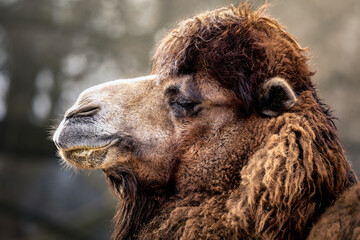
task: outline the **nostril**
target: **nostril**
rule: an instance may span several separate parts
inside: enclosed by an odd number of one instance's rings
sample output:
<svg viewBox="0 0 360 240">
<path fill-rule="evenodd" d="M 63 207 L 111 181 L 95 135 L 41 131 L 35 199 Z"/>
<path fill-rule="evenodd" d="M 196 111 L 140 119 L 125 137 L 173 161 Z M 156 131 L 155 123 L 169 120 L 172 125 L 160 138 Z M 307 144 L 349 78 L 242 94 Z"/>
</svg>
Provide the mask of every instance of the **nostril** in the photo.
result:
<svg viewBox="0 0 360 240">
<path fill-rule="evenodd" d="M 66 118 L 69 118 L 81 116 L 91 116 L 97 113 L 100 109 L 100 107 L 98 106 L 86 106 L 82 107 L 74 109 L 66 114 Z"/>
<path fill-rule="evenodd" d="M 74 115 L 81 116 L 88 116 L 96 114 L 100 109 L 99 107 L 86 107 L 88 108 L 80 109 L 81 110 Z"/>
</svg>

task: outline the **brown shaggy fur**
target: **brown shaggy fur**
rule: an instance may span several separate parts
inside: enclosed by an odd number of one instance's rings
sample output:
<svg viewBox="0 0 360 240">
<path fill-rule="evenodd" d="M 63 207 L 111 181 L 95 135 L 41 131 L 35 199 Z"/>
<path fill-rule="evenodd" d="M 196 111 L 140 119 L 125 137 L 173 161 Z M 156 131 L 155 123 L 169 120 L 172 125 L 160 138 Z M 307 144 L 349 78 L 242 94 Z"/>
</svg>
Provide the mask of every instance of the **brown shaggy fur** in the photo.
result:
<svg viewBox="0 0 360 240">
<path fill-rule="evenodd" d="M 252 155 L 240 172 L 241 180 L 239 186 L 221 190 L 217 194 L 211 193 L 197 193 L 186 196 L 179 194 L 171 198 L 162 206 L 162 210 L 142 232 L 141 239 L 304 239 L 307 235 L 312 224 L 325 209 L 333 203 L 338 195 L 357 181 L 345 157 L 344 152 L 339 143 L 332 125 L 317 104 L 311 92 L 307 91 L 302 94 L 292 112 L 255 126 L 256 129 L 267 129 L 266 136 L 260 134 L 258 141 L 263 142 L 257 152 Z M 238 152 L 233 150 L 235 156 Z"/>
<path fill-rule="evenodd" d="M 304 51 L 277 22 L 265 16 L 261 10 L 253 11 L 245 4 L 241 4 L 238 9 L 232 6 L 205 13 L 182 22 L 159 43 L 153 61 L 153 71 L 161 81 L 173 76 L 193 75 L 198 79 L 211 78 L 219 82 L 224 88 L 229 89 L 235 93 L 240 114 L 246 117 L 247 132 L 241 131 L 225 147 L 209 146 L 214 139 L 222 136 L 213 135 L 213 139 L 202 139 L 206 134 L 206 124 L 202 127 L 198 125 L 183 134 L 183 141 L 176 143 L 176 161 L 185 163 L 195 157 L 205 164 L 195 167 L 202 170 L 197 175 L 191 170 L 185 181 L 178 181 L 175 172 L 175 177 L 161 195 L 149 190 L 143 200 L 131 198 L 127 199 L 119 195 L 122 202 L 117 215 L 115 235 L 116 240 L 136 236 L 142 239 L 303 239 L 307 236 L 312 225 L 326 208 L 330 206 L 343 191 L 356 183 L 357 179 L 352 171 L 336 133 L 335 127 L 326 106 L 320 103 L 310 79 L 313 74 L 309 69 Z M 258 89 L 265 80 L 278 75 L 288 81 L 298 96 L 298 101 L 292 111 L 277 118 L 257 120 L 259 116 L 256 110 L 261 108 L 258 98 Z M 216 159 L 207 159 L 207 156 L 202 157 L 200 147 L 189 154 L 189 150 L 196 139 L 198 146 L 207 147 L 205 151 L 216 151 Z M 117 189 L 117 184 L 111 179 L 112 173 L 105 171 L 109 178 L 109 182 Z M 214 165 L 215 171 L 208 170 L 214 160 L 221 162 Z M 148 199 L 157 199 L 155 204 L 148 204 Z M 207 176 L 207 172 L 217 173 L 215 177 Z M 134 207 L 138 201 L 142 201 L 138 210 Z M 201 186 L 203 177 L 209 184 Z M 145 216 L 138 217 L 142 210 Z M 191 169 L 193 165 L 185 165 Z"/>
<path fill-rule="evenodd" d="M 159 75 L 159 79 L 165 79 L 169 76 L 174 75 L 193 74 L 203 72 L 219 81 L 223 87 L 233 90 L 239 99 L 243 109 L 249 114 L 256 106 L 256 99 L 258 88 L 263 81 L 274 76 L 282 77 L 288 80 L 297 94 L 307 90 L 314 90 L 310 78 L 313 74 L 306 63 L 307 59 L 303 54 L 305 50 L 298 45 L 290 34 L 284 31 L 282 26 L 272 19 L 265 16 L 263 7 L 255 12 L 245 4 L 240 4 L 239 9 L 232 6 L 201 14 L 193 18 L 188 19 L 180 23 L 178 27 L 165 36 L 163 40 L 159 43 L 153 59 L 153 72 Z"/>
<path fill-rule="evenodd" d="M 58 147 L 66 153 L 66 148 L 77 147 L 75 153 L 81 156 L 79 166 L 84 161 L 78 143 L 74 139 L 75 134 L 82 134 L 78 139 L 86 139 L 98 130 L 87 130 L 97 121 L 102 121 L 96 128 L 110 132 L 114 129 L 118 142 L 105 151 L 106 159 L 94 165 L 103 169 L 110 186 L 119 200 L 118 212 L 115 217 L 114 239 L 305 239 L 320 216 L 325 213 L 313 230 L 310 237 L 314 239 L 325 236 L 326 227 L 334 223 L 336 227 L 326 236 L 354 236 L 359 231 L 350 218 L 359 216 L 358 210 L 352 214 L 352 208 L 359 205 L 359 185 L 351 193 L 347 193 L 332 207 L 341 194 L 358 183 L 340 142 L 328 108 L 320 102 L 311 80 L 313 74 L 307 63 L 306 51 L 274 20 L 266 16 L 262 10 L 254 11 L 243 3 L 237 8 L 232 6 L 204 13 L 184 21 L 164 37 L 157 47 L 153 61 L 153 72 L 158 77 L 156 86 L 154 76 L 132 84 L 115 82 L 86 91 L 74 106 L 78 115 L 68 114 L 55 137 Z M 126 88 L 128 92 L 123 91 L 119 103 L 102 98 L 115 98 L 120 88 Z M 264 89 L 274 79 L 280 78 L 282 83 L 273 89 Z M 89 102 L 93 104 L 101 98 L 101 106 L 80 111 Z M 292 104 L 276 105 L 286 100 L 286 92 L 291 92 Z M 272 114 L 265 114 L 267 108 L 275 108 Z M 116 114 L 121 115 L 121 124 L 117 125 Z M 274 95 L 277 103 L 264 98 Z M 286 86 L 286 91 L 272 93 Z M 106 115 L 116 108 L 114 115 Z M 185 96 L 190 97 L 191 101 L 184 101 Z M 103 146 L 97 143 L 92 146 Z"/>
<path fill-rule="evenodd" d="M 356 180 L 344 156 L 344 152 L 326 118 L 320 109 L 316 109 L 315 101 L 310 92 L 304 92 L 298 99 L 300 104 L 294 107 L 294 113 L 289 113 L 270 121 L 266 128 L 274 134 L 266 141 L 266 145 L 250 158 L 249 162 L 241 171 L 242 180 L 239 190 L 231 194 L 228 204 L 230 211 L 229 218 L 235 228 L 246 229 L 247 233 L 256 238 L 272 239 L 276 238 L 285 239 L 305 238 L 311 224 L 325 208 L 332 204 L 338 193 L 354 184 Z M 242 192 L 247 192 L 246 197 Z"/>
<path fill-rule="evenodd" d="M 335 205 L 327 209 L 325 213 L 321 216 L 320 220 L 316 223 L 312 230 L 308 239 L 310 240 L 327 239 L 343 239 L 360 240 L 360 185 L 355 185 L 347 191 L 336 201 Z"/>
</svg>

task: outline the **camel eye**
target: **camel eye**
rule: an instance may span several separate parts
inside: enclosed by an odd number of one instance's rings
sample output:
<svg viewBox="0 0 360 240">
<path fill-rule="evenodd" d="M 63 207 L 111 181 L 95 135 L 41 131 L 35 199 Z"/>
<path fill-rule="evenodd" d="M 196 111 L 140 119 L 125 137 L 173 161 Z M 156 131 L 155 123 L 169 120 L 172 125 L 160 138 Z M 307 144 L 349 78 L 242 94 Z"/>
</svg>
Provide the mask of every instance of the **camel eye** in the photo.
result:
<svg viewBox="0 0 360 240">
<path fill-rule="evenodd" d="M 170 107 L 174 116 L 180 118 L 184 117 L 189 116 L 193 117 L 194 116 L 198 113 L 200 109 L 197 107 L 198 103 L 184 98 L 183 97 L 179 97 L 171 100 L 169 102 Z"/>
<path fill-rule="evenodd" d="M 196 104 L 196 103 L 186 99 L 180 98 L 181 99 L 176 99 L 170 102 L 170 107 L 173 108 L 179 107 L 183 108 L 183 109 L 188 111 L 192 109 L 193 109 Z"/>
<path fill-rule="evenodd" d="M 180 90 L 178 86 L 171 86 L 165 91 L 165 95 L 167 100 L 168 105 L 171 109 L 172 114 L 176 117 L 180 118 L 185 117 L 193 117 L 197 115 L 201 110 L 201 99 L 198 95 L 196 91 L 190 89 L 187 93 L 187 96 L 186 96 L 180 92 Z"/>
</svg>

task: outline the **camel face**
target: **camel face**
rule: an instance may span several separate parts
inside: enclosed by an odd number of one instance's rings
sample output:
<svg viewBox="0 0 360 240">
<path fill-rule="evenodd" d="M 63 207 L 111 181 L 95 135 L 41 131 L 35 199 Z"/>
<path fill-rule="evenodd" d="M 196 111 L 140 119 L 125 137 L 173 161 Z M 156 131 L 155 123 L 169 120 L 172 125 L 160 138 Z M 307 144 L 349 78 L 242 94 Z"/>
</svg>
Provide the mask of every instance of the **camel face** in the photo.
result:
<svg viewBox="0 0 360 240">
<path fill-rule="evenodd" d="M 223 90 L 213 82 L 201 83 L 190 76 L 186 76 L 157 81 L 156 75 L 152 75 L 133 79 L 112 81 L 92 87 L 82 92 L 74 105 L 66 112 L 63 120 L 54 134 L 53 139 L 60 152 L 61 157 L 69 163 L 77 167 L 86 168 L 100 168 L 105 169 L 119 165 L 132 169 L 141 180 L 166 184 L 174 164 L 174 160 L 179 154 L 179 146 L 185 136 L 188 147 L 200 140 L 191 134 L 197 129 L 206 128 L 218 129 L 226 123 L 232 120 L 235 112 L 229 107 L 235 97 L 228 91 Z M 199 151 L 193 147 L 188 151 Z"/>
<path fill-rule="evenodd" d="M 81 93 L 77 101 L 66 113 L 53 138 L 62 158 L 73 166 L 84 168 L 100 168 L 104 170 L 121 167 L 130 170 L 143 185 L 161 189 L 167 186 L 170 181 L 176 182 L 174 190 L 178 192 L 208 191 L 219 192 L 238 184 L 240 170 L 250 157 L 262 144 L 255 133 L 259 126 L 269 120 L 255 113 L 245 115 L 234 92 L 223 87 L 216 81 L 202 73 L 193 75 L 172 76 L 160 80 L 154 75 L 125 80 L 117 80 L 92 87 Z M 284 89 L 282 96 L 294 96 L 291 87 L 282 78 L 274 78 L 267 81 L 262 91 L 267 103 L 271 98 L 268 93 L 273 86 L 278 93 L 278 88 Z M 291 97 L 286 97 L 284 109 L 293 106 L 294 99 L 290 105 Z M 265 108 L 264 113 L 271 117 L 276 116 L 277 112 Z M 267 105 L 280 106 L 271 102 Z"/>
</svg>

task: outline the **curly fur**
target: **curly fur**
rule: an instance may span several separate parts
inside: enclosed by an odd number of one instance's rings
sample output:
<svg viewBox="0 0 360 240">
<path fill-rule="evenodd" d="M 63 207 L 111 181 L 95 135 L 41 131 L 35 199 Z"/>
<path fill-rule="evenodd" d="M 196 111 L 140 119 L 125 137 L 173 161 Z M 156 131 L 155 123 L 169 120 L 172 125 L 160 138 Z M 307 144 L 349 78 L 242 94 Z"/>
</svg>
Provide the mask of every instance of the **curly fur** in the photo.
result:
<svg viewBox="0 0 360 240">
<path fill-rule="evenodd" d="M 238 186 L 218 194 L 204 193 L 197 193 L 185 197 L 180 194 L 171 198 L 162 206 L 161 214 L 155 217 L 141 233 L 141 239 L 290 239 L 304 239 L 307 235 L 313 222 L 320 216 L 325 209 L 333 203 L 338 195 L 357 181 L 345 157 L 343 149 L 339 143 L 334 131 L 320 108 L 315 108 L 315 100 L 310 92 L 306 92 L 301 97 L 292 112 L 270 120 L 265 124 L 255 126 L 259 129 L 266 129 L 268 136 L 261 136 L 263 144 L 258 151 L 250 157 L 247 164 L 240 170 L 241 182 Z"/>
<path fill-rule="evenodd" d="M 355 183 L 356 178 L 351 171 L 343 150 L 338 141 L 333 130 L 328 124 L 320 109 L 314 109 L 314 100 L 311 94 L 307 92 L 302 94 L 299 100 L 302 106 L 301 115 L 294 113 L 285 114 L 280 117 L 269 122 L 266 128 L 273 133 L 267 141 L 265 146 L 250 158 L 249 162 L 241 171 L 242 180 L 239 190 L 231 194 L 230 199 L 227 203 L 230 210 L 229 218 L 235 228 L 246 229 L 247 234 L 260 238 L 273 239 L 277 238 L 284 239 L 301 239 L 305 238 L 311 224 L 324 210 L 335 201 L 337 194 Z M 244 196 L 244 192 L 249 193 Z"/>
<path fill-rule="evenodd" d="M 308 239 L 310 240 L 321 239 L 351 239 L 353 240 L 360 239 L 360 185 L 356 185 L 349 189 L 336 201 L 335 205 L 326 210 L 326 211 L 312 229 L 312 230 Z"/>
<path fill-rule="evenodd" d="M 236 122 L 210 134 L 207 122 L 190 127 L 182 133 L 182 140 L 176 143 L 174 151 L 174 166 L 169 185 L 160 192 L 145 188 L 150 184 L 137 183 L 135 176 L 122 168 L 105 170 L 110 185 L 118 194 L 121 206 L 115 220 L 115 239 L 137 238 L 142 239 L 303 239 L 307 237 L 312 226 L 323 212 L 336 201 L 337 197 L 358 181 L 352 170 L 337 136 L 336 130 L 327 107 L 320 102 L 310 79 L 313 74 L 308 66 L 305 52 L 277 22 L 265 16 L 263 10 L 253 11 L 245 4 L 240 4 L 239 8 L 229 7 L 205 13 L 182 22 L 159 43 L 153 59 L 153 73 L 158 74 L 159 81 L 184 75 L 191 75 L 198 79 L 214 79 L 224 88 L 233 92 L 237 99 L 237 107 L 244 116 Z M 257 112 L 259 88 L 265 80 L 278 75 L 287 80 L 298 97 L 290 111 L 275 118 L 265 118 Z M 319 224 L 330 220 L 324 217 Z M 311 233 L 316 239 L 317 233 Z"/>
<path fill-rule="evenodd" d="M 159 79 L 165 79 L 169 76 L 174 75 L 191 74 L 199 72 L 203 72 L 219 81 L 223 86 L 235 92 L 239 99 L 245 112 L 249 113 L 257 105 L 254 104 L 257 88 L 261 82 L 273 76 L 283 77 L 289 81 L 297 94 L 305 90 L 314 90 L 310 78 L 313 74 L 306 63 L 307 59 L 303 53 L 307 50 L 301 48 L 290 34 L 284 31 L 282 26 L 274 20 L 265 15 L 265 8 L 261 8 L 257 11 L 253 11 L 247 4 L 241 4 L 238 8 L 232 6 L 204 13 L 181 22 L 178 27 L 165 36 L 163 40 L 158 44 L 153 60 L 153 72 L 159 74 Z"/>
</svg>

